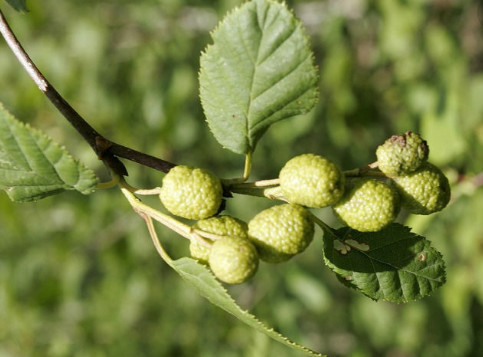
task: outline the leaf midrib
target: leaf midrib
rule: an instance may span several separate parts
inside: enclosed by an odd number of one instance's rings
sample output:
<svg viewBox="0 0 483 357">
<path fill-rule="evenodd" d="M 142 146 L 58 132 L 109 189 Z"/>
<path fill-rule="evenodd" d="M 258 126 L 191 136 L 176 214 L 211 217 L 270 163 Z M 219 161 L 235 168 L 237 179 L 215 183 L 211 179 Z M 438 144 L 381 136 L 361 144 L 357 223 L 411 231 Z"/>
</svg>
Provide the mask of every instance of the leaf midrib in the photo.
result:
<svg viewBox="0 0 483 357">
<path fill-rule="evenodd" d="M 245 129 L 247 134 L 247 138 L 252 138 L 252 130 L 250 122 L 252 103 L 254 99 L 253 97 L 253 92 L 255 79 L 258 67 L 258 63 L 260 54 L 260 49 L 264 34 L 263 28 L 260 26 L 260 22 L 258 20 L 258 15 L 256 22 L 261 33 L 260 42 L 258 43 L 255 61 L 252 61 L 253 65 L 253 74 L 251 78 L 250 87 L 249 91 L 250 95 L 248 102 L 247 117 L 245 123 Z M 253 150 L 251 140 L 248 140 L 248 145 L 250 152 Z M 268 10 L 266 10 L 264 14 L 263 22 L 265 22 Z M 245 42 L 243 42 L 245 49 L 247 49 Z M 250 53 L 247 50 L 246 53 Z M 243 39 L 243 36 L 240 37 Z M 257 4 L 254 5 L 257 6 Z"/>
<path fill-rule="evenodd" d="M 11 171 L 31 173 L 46 181 L 56 181 L 56 183 L 46 184 L 40 186 L 43 187 L 54 187 L 58 186 L 66 188 L 67 187 L 75 187 L 81 182 L 81 174 L 76 166 L 77 177 L 76 182 L 69 186 L 61 177 L 57 168 L 57 166 L 62 160 L 65 154 L 62 152 L 57 161 L 52 161 L 45 153 L 50 147 L 54 146 L 54 149 L 60 149 L 51 139 L 44 137 L 47 141 L 47 146 L 42 149 L 39 145 L 39 140 L 43 135 L 32 130 L 28 130 L 28 138 L 35 146 L 35 150 L 45 161 L 49 163 L 51 168 L 52 168 L 51 173 L 55 173 L 55 179 L 53 175 L 47 175 L 43 174 L 38 171 L 33 169 L 32 164 L 24 150 L 24 145 L 15 134 L 12 129 L 12 122 L 7 118 L 6 118 L 8 130 L 12 137 L 19 152 L 21 153 L 24 160 L 27 165 L 29 170 L 11 170 Z M 27 187 L 39 187 L 39 185 L 21 185 L 17 184 L 16 186 Z M 28 129 L 23 123 L 16 124 L 26 129 Z M 13 163 L 12 159 L 9 163 Z M 12 158 L 8 155 L 9 158 Z"/>
</svg>

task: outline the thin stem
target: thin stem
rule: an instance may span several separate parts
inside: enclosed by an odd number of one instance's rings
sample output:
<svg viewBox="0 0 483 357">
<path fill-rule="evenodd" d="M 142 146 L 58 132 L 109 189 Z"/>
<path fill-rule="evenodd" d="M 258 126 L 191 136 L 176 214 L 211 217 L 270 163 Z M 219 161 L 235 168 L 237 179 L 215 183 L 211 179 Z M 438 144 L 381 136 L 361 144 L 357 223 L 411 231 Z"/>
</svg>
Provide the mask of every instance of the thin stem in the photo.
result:
<svg viewBox="0 0 483 357">
<path fill-rule="evenodd" d="M 339 238 L 333 231 L 333 229 L 320 219 L 312 213 L 313 212 L 307 211 L 309 212 L 314 223 L 318 225 L 323 231 L 325 233 L 326 233 L 334 238 L 332 239 L 339 239 Z"/>
<path fill-rule="evenodd" d="M 251 182 L 237 183 L 231 185 L 230 188 L 263 188 L 276 186 L 280 184 L 280 180 L 277 178 L 275 179 L 263 180 Z"/>
<path fill-rule="evenodd" d="M 265 189 L 261 188 L 251 187 L 230 187 L 230 192 L 232 193 L 261 197 L 265 197 L 264 193 Z"/>
<path fill-rule="evenodd" d="M 279 185 L 280 181 L 277 177 L 277 179 L 263 180 L 251 182 L 231 182 L 228 180 L 224 182 L 225 186 L 227 190 L 233 193 L 255 196 L 273 198 L 270 189 L 275 189 Z"/>
<path fill-rule="evenodd" d="M 176 164 L 166 161 L 148 154 L 143 153 L 128 147 L 112 142 L 111 141 L 111 146 L 108 148 L 107 152 L 115 156 L 124 158 L 137 163 L 157 170 L 166 173 L 172 168 L 176 166 Z"/>
<path fill-rule="evenodd" d="M 117 174 L 123 176 L 127 175 L 127 171 L 125 167 L 117 157 L 118 156 L 161 171 L 167 172 L 176 165 L 166 161 L 112 142 L 101 135 L 83 118 L 72 107 L 57 91 L 48 81 L 28 55 L 18 40 L 8 24 L 1 10 L 0 11 L 0 32 L 4 38 L 7 44 L 19 62 L 37 86 L 47 97 L 91 147 L 100 159 Z"/>
<path fill-rule="evenodd" d="M 242 177 L 238 177 L 229 179 L 222 179 L 221 181 L 224 187 L 229 191 L 232 186 L 245 183 L 250 175 L 252 163 L 252 152 L 250 152 L 245 155 L 245 158 L 244 169 Z"/>
<path fill-rule="evenodd" d="M 144 213 L 139 213 L 139 214 L 145 221 L 150 235 L 153 243 L 158 253 L 166 263 L 170 264 L 172 261 L 171 257 L 169 256 L 162 246 L 160 242 L 159 238 L 157 234 L 151 217 Z"/>
<path fill-rule="evenodd" d="M 208 232 L 198 229 L 193 229 L 193 232 L 202 238 L 206 238 L 213 241 L 218 240 L 223 238 L 224 237 L 213 233 Z"/>
<path fill-rule="evenodd" d="M 265 197 L 271 199 L 279 199 L 283 200 L 283 196 L 281 194 L 279 186 L 267 187 L 245 186 L 238 186 L 238 185 L 229 188 L 232 193 L 247 195 L 261 197 Z"/>
<path fill-rule="evenodd" d="M 245 157 L 245 163 L 243 175 L 243 180 L 246 181 L 249 177 L 251 172 L 252 160 L 252 151 L 251 151 L 247 153 Z"/>
<path fill-rule="evenodd" d="M 136 194 L 141 195 L 159 195 L 161 191 L 161 188 L 159 187 L 155 187 L 157 188 L 149 189 L 137 189 L 133 192 Z"/>
<path fill-rule="evenodd" d="M 374 169 L 378 168 L 378 161 L 376 161 L 368 165 L 367 166 L 368 169 Z"/>
<path fill-rule="evenodd" d="M 363 167 L 358 168 L 351 170 L 344 171 L 345 176 L 357 177 L 360 176 L 384 176 L 384 174 L 380 172 L 372 172 L 369 170 L 374 169 L 375 169 L 379 166 L 377 161 Z"/>
<path fill-rule="evenodd" d="M 118 185 L 120 180 L 120 178 L 118 175 L 114 174 L 112 180 L 107 182 L 102 182 L 98 184 L 96 188 L 99 189 L 109 189 L 114 187 Z"/>
<path fill-rule="evenodd" d="M 177 220 L 172 217 L 161 212 L 143 203 L 132 193 L 128 187 L 125 187 L 125 183 L 121 180 L 121 190 L 124 195 L 135 211 L 139 214 L 143 214 L 148 216 L 156 220 L 175 232 L 184 237 L 190 240 L 196 239 L 193 234 L 192 228 L 189 226 Z"/>
<path fill-rule="evenodd" d="M 130 185 L 125 181 L 123 181 L 122 186 L 131 192 L 131 193 L 141 195 L 159 195 L 162 188 L 158 187 L 151 189 L 139 189 L 134 187 Z"/>
<path fill-rule="evenodd" d="M 41 73 L 20 44 L 7 22 L 2 12 L 0 10 L 0 31 L 13 53 L 28 74 L 38 87 L 49 99 L 64 116 L 74 127 L 97 153 L 96 137 L 101 135 L 83 119 L 60 95 Z"/>
</svg>

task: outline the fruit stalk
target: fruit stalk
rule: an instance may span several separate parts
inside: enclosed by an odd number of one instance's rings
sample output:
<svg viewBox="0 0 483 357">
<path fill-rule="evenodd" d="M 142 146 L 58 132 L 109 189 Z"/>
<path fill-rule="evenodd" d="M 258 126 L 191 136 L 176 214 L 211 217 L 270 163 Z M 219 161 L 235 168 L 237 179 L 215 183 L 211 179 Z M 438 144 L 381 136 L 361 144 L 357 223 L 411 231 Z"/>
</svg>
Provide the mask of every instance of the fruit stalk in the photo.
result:
<svg viewBox="0 0 483 357">
<path fill-rule="evenodd" d="M 190 240 L 196 239 L 193 232 L 191 227 L 187 225 L 182 223 L 168 215 L 156 210 L 149 206 L 141 202 L 131 191 L 125 184 L 124 181 L 121 181 L 121 190 L 124 195 L 133 208 L 138 214 L 147 216 L 154 219 L 180 235 Z"/>
</svg>

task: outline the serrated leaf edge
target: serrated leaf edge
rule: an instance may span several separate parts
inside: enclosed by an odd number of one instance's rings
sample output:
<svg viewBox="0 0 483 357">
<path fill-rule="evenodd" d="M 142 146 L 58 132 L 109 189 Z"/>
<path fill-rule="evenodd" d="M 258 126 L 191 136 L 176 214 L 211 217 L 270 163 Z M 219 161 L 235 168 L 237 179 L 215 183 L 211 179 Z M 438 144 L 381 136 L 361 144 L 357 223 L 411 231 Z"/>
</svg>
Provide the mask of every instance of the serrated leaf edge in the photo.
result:
<svg viewBox="0 0 483 357">
<path fill-rule="evenodd" d="M 193 286 L 198 292 L 201 295 L 215 305 L 229 313 L 247 325 L 254 328 L 270 337 L 276 341 L 284 344 L 288 346 L 304 352 L 312 356 L 324 357 L 326 356 L 299 344 L 289 339 L 272 328 L 266 325 L 247 311 L 242 309 L 236 302 L 221 283 L 217 280 L 210 270 L 205 266 L 190 258 L 184 257 L 167 263 L 186 281 L 192 285 L 189 279 L 185 275 L 193 276 L 193 274 L 188 274 L 187 272 L 178 270 L 177 267 L 182 266 L 185 262 L 194 263 L 203 268 L 205 273 L 210 276 L 211 281 L 219 290 L 233 305 L 234 310 L 228 309 L 220 305 L 213 299 L 205 294 L 198 287 Z M 237 313 L 240 314 L 245 318 L 251 321 L 251 324 L 237 316 Z M 205 283 L 205 281 L 196 276 L 194 277 L 202 283 Z"/>
<path fill-rule="evenodd" d="M 21 121 L 16 118 L 0 103 L 0 110 L 4 113 L 8 128 L 19 150 L 23 154 L 21 147 L 22 147 L 12 129 L 13 126 L 18 126 L 26 129 L 39 151 L 42 153 L 45 160 L 49 162 L 53 168 L 59 180 L 63 182 L 63 187 L 58 190 L 76 190 L 83 194 L 89 194 L 95 191 L 95 187 L 98 181 L 98 179 L 94 172 L 77 159 L 70 154 L 64 146 L 59 144 L 41 130 L 33 127 L 29 124 Z M 43 154 L 43 150 L 38 145 L 38 140 L 39 138 L 47 141 L 49 146 L 52 146 L 60 150 L 62 153 L 61 159 L 65 157 L 73 161 L 79 169 L 83 171 L 84 175 L 90 175 L 86 178 L 93 180 L 93 185 L 85 189 L 81 190 L 78 188 L 83 179 L 80 170 L 77 170 L 77 181 L 73 184 L 68 184 L 63 181 L 56 166 L 61 160 L 54 163 L 48 157 Z M 36 195 L 30 199 L 20 200 L 23 201 L 32 201 L 51 195 L 50 193 Z M 3 188 L 7 191 L 15 187 L 37 187 L 34 185 L 17 185 L 15 186 L 7 187 Z M 42 175 L 34 171 L 18 170 L 16 171 L 24 171 L 27 173 L 34 173 L 40 176 Z M 28 163 L 28 159 L 24 156 L 24 157 Z M 47 187 L 50 185 L 46 185 L 42 187 Z"/>
<path fill-rule="evenodd" d="M 336 275 L 343 284 L 353 289 L 362 293 L 372 299 L 376 301 L 380 300 L 384 301 L 400 303 L 404 303 L 417 300 L 431 295 L 435 289 L 431 290 L 428 294 L 421 294 L 421 291 L 412 298 L 408 298 L 406 297 L 402 288 L 400 289 L 404 298 L 402 299 L 393 299 L 387 298 L 385 293 L 383 293 L 382 297 L 376 297 L 373 295 L 367 293 L 358 286 L 354 284 L 355 274 L 349 276 L 345 276 L 336 270 L 337 269 L 325 254 L 325 249 L 323 249 L 323 258 L 325 263 Z M 440 281 L 430 278 L 423 277 L 428 280 L 435 281 L 439 283 L 438 287 L 442 286 L 446 281 L 446 269 L 442 254 L 432 246 L 431 241 L 420 235 L 411 232 L 411 228 L 395 223 L 393 224 L 405 229 L 412 237 L 420 237 L 425 242 L 425 250 L 431 249 L 434 253 L 436 257 L 441 258 L 441 262 L 439 264 L 435 264 L 424 267 L 422 270 L 439 266 L 443 273 Z M 368 253 L 387 247 L 391 243 L 388 243 L 372 250 L 372 249 L 366 252 L 358 250 L 352 252 L 352 254 L 360 254 L 365 255 L 370 262 L 374 261 L 395 269 L 391 271 L 397 273 L 398 281 L 398 286 L 402 287 L 400 272 L 408 273 L 417 277 L 422 276 L 408 270 L 402 269 L 388 263 L 372 257 L 370 257 Z M 374 270 L 372 274 L 376 277 L 379 291 L 383 285 L 378 275 L 378 272 Z M 340 254 L 334 248 L 331 254 Z M 416 278 L 416 280 L 419 286 L 419 280 Z M 417 254 L 423 253 L 421 251 L 416 253 Z M 400 241 L 412 239 L 408 238 Z M 353 271 L 352 273 L 358 273 Z"/>
<path fill-rule="evenodd" d="M 264 129 L 266 130 L 273 124 L 279 121 L 292 117 L 305 114 L 312 110 L 319 98 L 319 89 L 316 85 L 318 78 L 318 72 L 313 51 L 309 50 L 309 56 L 297 64 L 296 69 L 307 61 L 311 62 L 314 77 L 312 87 L 308 86 L 305 91 L 279 109 L 275 112 L 259 121 L 264 123 L 267 119 L 271 117 L 296 101 L 300 98 L 305 96 L 307 92 L 314 91 L 313 97 L 310 101 L 310 107 L 294 115 L 285 116 L 270 124 Z M 239 154 L 245 154 L 253 152 L 258 141 L 265 131 L 262 130 L 257 137 L 252 135 L 259 123 L 254 124 L 251 129 L 248 120 L 249 114 L 251 107 L 251 103 L 261 95 L 275 86 L 279 81 L 274 85 L 257 94 L 254 98 L 250 98 L 250 102 L 248 106 L 246 129 L 246 149 L 239 151 L 220 142 L 222 147 Z M 267 4 L 275 4 L 282 7 L 287 11 L 291 13 L 292 17 L 291 21 L 295 23 L 295 29 L 291 35 L 297 31 L 301 33 L 305 46 L 310 49 L 310 41 L 305 29 L 301 21 L 297 19 L 292 9 L 288 8 L 285 2 L 281 2 L 270 0 L 254 0 L 250 2 L 260 3 L 264 2 Z M 228 22 L 231 16 L 236 16 L 236 13 L 242 10 L 250 1 L 248 1 L 228 12 L 212 31 L 210 31 L 210 36 L 214 39 L 214 34 L 223 26 Z M 201 52 L 201 58 L 207 55 L 214 44 L 209 44 Z M 205 112 L 205 120 L 213 133 L 213 130 Z M 200 100 L 204 111 L 205 101 L 200 94 Z M 202 74 L 203 68 L 201 66 L 198 72 L 198 79 Z M 286 74 L 281 80 L 285 79 L 290 74 Z M 261 63 L 270 57 L 268 55 Z M 270 53 L 275 53 L 275 50 Z M 251 139 L 253 136 L 253 143 Z M 256 6 L 260 6 L 258 3 Z"/>
</svg>

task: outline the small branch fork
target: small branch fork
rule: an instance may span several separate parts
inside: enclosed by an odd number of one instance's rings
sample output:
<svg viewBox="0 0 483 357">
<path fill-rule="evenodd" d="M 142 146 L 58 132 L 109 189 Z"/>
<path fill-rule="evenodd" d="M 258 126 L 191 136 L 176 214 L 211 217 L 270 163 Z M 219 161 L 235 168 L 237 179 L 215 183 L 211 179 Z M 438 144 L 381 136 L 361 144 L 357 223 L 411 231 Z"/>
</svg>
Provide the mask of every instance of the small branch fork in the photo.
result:
<svg viewBox="0 0 483 357">
<path fill-rule="evenodd" d="M 128 173 L 124 165 L 118 157 L 127 159 L 163 172 L 167 172 L 176 165 L 166 161 L 110 141 L 100 134 L 84 119 L 75 110 L 57 91 L 47 80 L 32 61 L 17 39 L 7 22 L 1 10 L 0 11 L 0 32 L 19 62 L 38 87 L 54 105 L 57 109 L 70 123 L 91 147 L 99 158 L 116 174 L 122 176 L 127 176 Z"/>
</svg>

